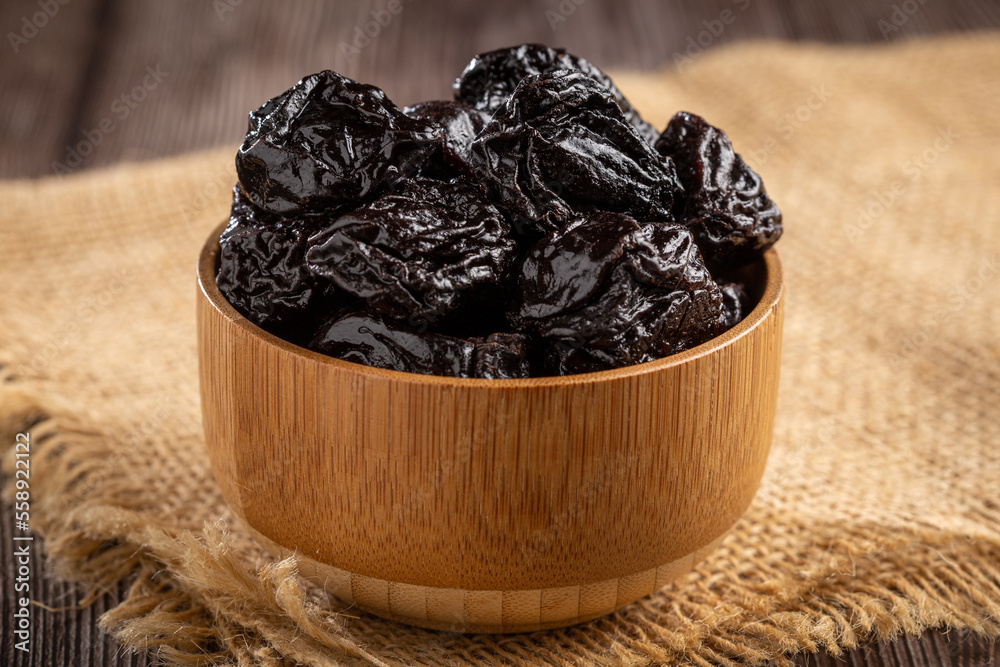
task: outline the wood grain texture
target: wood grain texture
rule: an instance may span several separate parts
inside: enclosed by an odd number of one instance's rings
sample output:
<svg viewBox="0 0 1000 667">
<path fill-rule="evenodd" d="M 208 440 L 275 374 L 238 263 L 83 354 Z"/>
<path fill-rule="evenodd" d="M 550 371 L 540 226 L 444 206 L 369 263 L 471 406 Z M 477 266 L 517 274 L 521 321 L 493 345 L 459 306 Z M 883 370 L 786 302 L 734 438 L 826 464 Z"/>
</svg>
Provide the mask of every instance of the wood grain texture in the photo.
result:
<svg viewBox="0 0 1000 667">
<path fill-rule="evenodd" d="M 725 533 L 693 552 L 664 565 L 618 578 L 577 585 L 519 590 L 487 590 L 432 587 L 385 580 L 353 573 L 307 557 L 297 550 L 284 547 L 252 528 L 247 527 L 256 539 L 278 558 L 297 557 L 300 575 L 325 588 L 341 600 L 364 610 L 392 620 L 437 630 L 456 632 L 504 633 L 527 632 L 556 628 L 587 621 L 607 614 L 653 592 L 688 572 L 723 541 Z"/>
<path fill-rule="evenodd" d="M 422 613 L 404 620 L 429 627 L 488 632 L 531 631 L 601 616 L 652 592 L 657 583 L 684 572 L 746 511 L 757 489 L 770 447 L 777 395 L 783 305 L 780 263 L 773 249 L 747 276 L 746 284 L 759 303 L 743 322 L 710 342 L 666 359 L 600 373 L 504 381 L 433 377 L 371 368 L 308 351 L 269 335 L 238 314 L 214 285 L 222 225 L 207 240 L 199 262 L 198 327 L 203 419 L 210 460 L 225 498 L 246 524 L 275 544 L 312 560 L 313 579 L 336 582 L 331 589 L 368 611 L 403 619 L 401 609 L 417 603 Z M 408 588 L 394 611 L 389 589 L 395 584 L 424 587 L 425 602 L 415 601 Z"/>
<path fill-rule="evenodd" d="M 111 164 L 121 160 L 151 158 L 237 142 L 244 130 L 246 111 L 312 68 L 332 66 L 320 53 L 320 42 L 336 44 L 350 36 L 361 17 L 377 4 L 297 0 L 295 13 L 258 0 L 247 0 L 220 19 L 208 3 L 195 0 L 159 3 L 148 0 L 73 0 L 17 54 L 11 49 L 5 33 L 20 31 L 22 20 L 38 10 L 37 0 L 6 0 L 0 4 L 0 25 L 6 38 L 0 48 L 0 179 L 50 175 L 53 161 L 65 161 L 67 146 L 78 143 L 108 111 L 112 98 L 137 79 L 147 63 L 128 51 L 138 42 L 178 76 L 127 120 L 133 131 L 112 133 L 84 160 L 80 170 Z M 543 14 L 558 1 L 512 0 L 492 5 L 439 0 L 431 4 L 415 0 L 423 8 L 391 27 L 360 54 L 349 73 L 379 83 L 394 94 L 418 99 L 440 93 L 441 73 L 463 63 L 472 49 L 536 38 L 574 48 L 605 67 L 651 67 L 663 64 L 709 21 L 734 4 L 729 0 L 588 0 L 553 32 Z M 0 635 L 0 664 L 28 667 L 148 665 L 149 657 L 124 653 L 96 627 L 95 618 L 118 598 L 114 591 L 87 610 L 73 610 L 83 596 L 75 587 L 43 577 L 44 562 L 36 561 L 32 577 L 34 597 L 45 604 L 70 608 L 56 613 L 36 609 L 39 644 L 31 654 L 15 653 L 6 622 Z M 877 24 L 899 0 L 792 2 L 788 0 L 753 0 L 747 12 L 709 48 L 745 39 L 801 39 L 834 42 L 885 42 Z M 960 665 L 971 667 L 1000 664 L 998 644 L 967 633 L 930 631 L 920 636 L 880 642 L 847 653 L 844 659 L 808 654 L 794 658 L 799 665 Z M 888 40 L 955 31 L 1000 28 L 1000 5 L 992 0 L 928 2 Z M 10 560 L 4 557 L 0 614 L 5 619 L 13 609 Z M 164 103 L 183 118 L 158 126 L 167 113 L 157 108 Z M 7 521 L 0 521 L 0 543 L 9 544 L 11 531 Z M 158 13 L 156 4 L 170 4 L 178 10 Z M 3 516 L 11 516 L 12 507 L 2 503 Z"/>
<path fill-rule="evenodd" d="M 147 655 L 126 651 L 97 628 L 97 622 L 101 615 L 115 606 L 129 586 L 124 582 L 86 607 L 80 606 L 84 595 L 74 584 L 55 580 L 47 575 L 43 556 L 45 545 L 37 535 L 32 543 L 32 560 L 28 581 L 31 599 L 46 606 L 34 605 L 30 608 L 32 631 L 31 649 L 27 652 L 16 650 L 11 619 L 16 607 L 14 585 L 17 574 L 14 559 L 8 556 L 13 551 L 13 506 L 5 501 L 0 506 L 3 518 L 0 523 L 0 586 L 4 589 L 0 599 L 0 665 L 7 667 L 46 667 L 81 666 L 146 667 L 151 661 Z"/>
<path fill-rule="evenodd" d="M 0 178 L 52 175 L 57 162 L 74 171 L 129 160 L 145 160 L 218 145 L 236 145 L 245 133 L 247 113 L 306 74 L 328 68 L 382 87 L 399 105 L 448 96 L 450 84 L 474 52 L 533 40 L 562 45 L 605 68 L 649 68 L 671 63 L 724 11 L 736 9 L 738 18 L 710 40 L 709 49 L 747 39 L 769 38 L 878 43 L 931 33 L 1000 27 L 1000 5 L 990 0 L 927 2 L 894 31 L 884 34 L 878 23 L 890 18 L 897 0 L 794 2 L 787 0 L 728 0 L 665 2 L 654 0 L 586 0 L 570 13 L 560 13 L 560 0 L 517 0 L 499 3 L 476 3 L 453 0 L 405 0 L 403 11 L 356 53 L 351 51 L 356 35 L 387 0 L 336 2 L 297 0 L 293 6 L 261 0 L 179 0 L 167 3 L 150 0 L 71 0 L 15 54 L 9 44 L 0 45 L 0 88 L 5 93 L 0 118 Z M 38 0 L 7 0 L 0 5 L 0 26 L 15 33 L 38 9 Z M 166 74 L 154 88 L 142 91 L 149 67 Z M 94 134 L 103 125 L 112 131 Z"/>
</svg>

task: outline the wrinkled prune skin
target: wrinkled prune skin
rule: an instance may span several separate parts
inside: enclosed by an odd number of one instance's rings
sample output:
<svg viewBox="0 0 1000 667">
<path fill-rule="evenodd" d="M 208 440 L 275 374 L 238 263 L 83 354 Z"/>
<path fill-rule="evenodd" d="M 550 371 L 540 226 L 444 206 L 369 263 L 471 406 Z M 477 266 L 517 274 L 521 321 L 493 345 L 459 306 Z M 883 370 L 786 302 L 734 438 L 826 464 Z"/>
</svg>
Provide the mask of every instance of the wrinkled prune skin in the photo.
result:
<svg viewBox="0 0 1000 667">
<path fill-rule="evenodd" d="M 545 344 L 544 363 L 547 373 L 562 375 L 604 370 L 653 360 L 698 345 L 720 332 L 723 295 L 705 267 L 691 233 L 680 225 L 665 223 L 640 223 L 624 214 L 601 212 L 575 220 L 568 226 L 543 238 L 527 252 L 518 279 L 521 297 L 520 306 L 509 315 L 513 327 L 540 335 Z"/>
<path fill-rule="evenodd" d="M 493 200 L 517 218 L 517 230 L 530 239 L 558 229 L 575 216 L 601 210 L 627 213 L 640 220 L 672 221 L 674 198 L 680 187 L 672 161 L 660 155 L 636 133 L 605 89 L 590 77 L 578 71 L 561 70 L 553 73 L 525 77 L 472 144 L 472 157 L 477 176 Z"/>
<path fill-rule="evenodd" d="M 341 359 L 374 367 L 421 374 L 467 377 L 473 362 L 473 345 L 464 340 L 438 334 L 417 332 L 400 323 L 396 323 L 373 311 L 362 311 L 341 316 L 322 325 L 309 345 L 310 349 Z"/>
<path fill-rule="evenodd" d="M 229 223 L 220 238 L 219 266 L 216 281 L 221 292 L 233 306 L 254 323 L 273 333 L 301 339 L 313 316 L 332 300 L 335 292 L 333 285 L 324 279 L 319 279 L 307 270 L 305 260 L 308 236 L 320 228 L 322 221 L 307 217 L 281 218 L 257 209 L 236 185 Z"/>
<path fill-rule="evenodd" d="M 217 284 L 225 298 L 253 322 L 284 339 L 348 361 L 404 372 L 467 378 L 505 379 L 594 372 L 652 361 L 696 346 L 738 324 L 755 306 L 741 281 L 750 277 L 743 267 L 756 260 L 782 235 L 781 215 L 756 175 L 734 150 L 726 134 L 692 113 L 678 113 L 661 135 L 644 121 L 601 69 L 563 50 L 528 44 L 477 55 L 454 85 L 455 101 L 430 101 L 399 109 L 379 90 L 327 70 L 310 76 L 250 114 L 249 130 L 236 158 L 238 177 L 229 225 L 221 236 Z"/>
<path fill-rule="evenodd" d="M 390 186 L 413 170 L 439 144 L 439 131 L 429 123 L 407 116 L 376 87 L 358 83 L 329 70 L 304 78 L 283 94 L 270 100 L 250 115 L 247 135 L 237 154 L 236 164 L 240 185 L 257 207 L 285 215 L 355 205 L 373 195 L 384 186 Z"/>
<path fill-rule="evenodd" d="M 742 283 L 720 283 L 719 286 L 723 296 L 723 330 L 728 330 L 743 320 L 752 309 L 751 300 Z"/>
<path fill-rule="evenodd" d="M 680 112 L 673 117 L 654 146 L 660 153 L 673 159 L 685 191 L 680 219 L 693 233 L 710 268 L 716 270 L 721 268 L 732 269 L 748 264 L 756 259 L 779 239 L 783 230 L 781 213 L 766 193 L 761 179 L 735 152 L 727 135 L 695 114 Z"/>
<path fill-rule="evenodd" d="M 402 111 L 409 116 L 429 123 L 439 128 L 441 133 L 438 147 L 419 167 L 418 175 L 439 180 L 449 181 L 455 178 L 472 178 L 473 174 L 471 163 L 471 145 L 473 140 L 490 119 L 490 115 L 462 102 L 450 101 L 429 101 L 406 107 Z"/>
<path fill-rule="evenodd" d="M 447 183 L 419 178 L 405 180 L 398 189 L 335 219 L 311 239 L 306 258 L 309 271 L 334 283 L 345 292 L 365 300 L 371 308 L 394 318 L 408 320 L 414 324 L 435 322 L 453 313 L 470 300 L 488 299 L 501 292 L 503 280 L 516 259 L 516 243 L 509 237 L 510 225 L 501 214 L 474 186 L 464 183 Z"/>
<path fill-rule="evenodd" d="M 492 379 L 507 379 L 531 377 L 531 368 L 529 360 L 530 348 L 530 340 L 527 335 L 515 333 L 496 333 L 483 338 L 470 338 L 469 340 L 475 347 L 472 373 L 474 377 Z"/>
<path fill-rule="evenodd" d="M 535 44 L 524 44 L 476 55 L 470 62 L 453 86 L 456 99 L 492 114 L 501 107 L 525 76 L 549 74 L 558 70 L 574 70 L 582 72 L 599 83 L 612 97 L 628 121 L 650 146 L 655 142 L 659 134 L 655 128 L 644 120 L 604 72 L 585 59 L 568 53 L 564 49 Z"/>
<path fill-rule="evenodd" d="M 527 376 L 526 337 L 515 334 L 496 334 L 483 339 L 466 340 L 437 333 L 416 331 L 403 323 L 393 321 L 376 312 L 363 310 L 332 319 L 321 326 L 308 346 L 313 350 L 348 361 L 385 369 L 429 375 L 440 375 L 465 378 L 475 377 L 499 379 Z"/>
</svg>

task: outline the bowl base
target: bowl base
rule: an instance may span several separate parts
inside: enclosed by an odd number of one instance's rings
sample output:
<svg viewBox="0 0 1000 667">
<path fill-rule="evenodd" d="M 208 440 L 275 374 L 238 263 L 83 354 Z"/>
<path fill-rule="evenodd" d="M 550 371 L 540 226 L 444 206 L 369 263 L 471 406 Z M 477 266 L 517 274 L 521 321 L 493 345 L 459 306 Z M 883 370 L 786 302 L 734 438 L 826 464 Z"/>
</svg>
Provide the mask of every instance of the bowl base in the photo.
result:
<svg viewBox="0 0 1000 667">
<path fill-rule="evenodd" d="M 525 590 L 479 590 L 431 587 L 388 581 L 350 572 L 310 558 L 280 545 L 248 526 L 255 539 L 273 555 L 282 559 L 295 556 L 301 576 L 325 589 L 341 601 L 364 611 L 394 621 L 434 630 L 469 633 L 523 633 L 562 627 L 591 620 L 606 615 L 651 593 L 685 574 L 719 545 L 728 532 L 690 554 L 652 569 L 616 579 L 563 587 Z"/>
</svg>

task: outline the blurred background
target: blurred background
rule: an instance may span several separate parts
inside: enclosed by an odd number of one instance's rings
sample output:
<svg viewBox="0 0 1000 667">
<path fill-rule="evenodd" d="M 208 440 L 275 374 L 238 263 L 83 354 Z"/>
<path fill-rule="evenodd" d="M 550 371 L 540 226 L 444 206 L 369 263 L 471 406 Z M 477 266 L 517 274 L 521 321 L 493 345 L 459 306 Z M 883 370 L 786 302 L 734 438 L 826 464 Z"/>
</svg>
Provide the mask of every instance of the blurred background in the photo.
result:
<svg viewBox="0 0 1000 667">
<path fill-rule="evenodd" d="M 899 0 L 794 2 L 790 0 L 723 0 L 670 2 L 657 0 L 511 0 L 489 3 L 452 0 L 374 0 L 367 2 L 220 0 L 4 0 L 0 5 L 0 22 L 6 43 L 0 49 L 0 178 L 36 177 L 238 143 L 246 130 L 246 113 L 307 74 L 329 67 L 360 81 L 382 87 L 398 105 L 450 96 L 450 84 L 474 53 L 531 40 L 569 49 L 607 70 L 668 66 L 726 44 L 751 39 L 809 40 L 838 43 L 883 43 L 923 35 L 1000 27 L 1000 4 L 992 0 Z"/>
<path fill-rule="evenodd" d="M 819 0 L 811 3 L 786 0 L 507 0 L 503 2 L 464 2 L 453 0 L 292 1 L 230 0 L 4 0 L 0 5 L 0 178 L 11 179 L 64 175 L 127 161 L 142 161 L 239 143 L 246 129 L 247 113 L 309 73 L 328 68 L 383 88 L 398 105 L 451 96 L 450 85 L 474 53 L 523 42 L 540 42 L 565 48 L 612 72 L 673 66 L 735 42 L 767 39 L 877 45 L 924 36 L 1000 28 L 1000 4 L 994 0 Z M 6 632 L 0 638 L 0 665 L 146 665 L 149 659 L 124 653 L 95 627 L 99 615 L 116 604 L 116 590 L 84 609 L 77 607 L 82 597 L 72 586 L 47 580 L 38 566 L 31 572 L 33 597 L 62 607 L 59 611 L 37 615 L 36 634 L 44 640 L 30 656 L 15 655 Z M 993 644 L 955 632 L 947 635 L 935 631 L 851 652 L 840 661 L 826 656 L 800 656 L 799 664 L 903 665 L 908 664 L 991 664 L 998 651 Z M 3 585 L 0 617 L 10 614 L 12 587 Z M 3 559 L 3 581 L 13 579 L 13 560 Z M 10 544 L 10 525 L 0 524 L 0 543 Z"/>
</svg>

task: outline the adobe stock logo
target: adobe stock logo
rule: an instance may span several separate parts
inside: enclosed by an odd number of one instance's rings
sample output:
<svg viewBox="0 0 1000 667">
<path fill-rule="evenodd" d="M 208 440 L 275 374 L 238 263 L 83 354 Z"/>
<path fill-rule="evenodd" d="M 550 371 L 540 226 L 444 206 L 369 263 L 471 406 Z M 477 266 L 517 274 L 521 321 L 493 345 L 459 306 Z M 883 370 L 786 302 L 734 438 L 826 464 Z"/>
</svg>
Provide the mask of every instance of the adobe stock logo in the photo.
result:
<svg viewBox="0 0 1000 667">
<path fill-rule="evenodd" d="M 383 8 L 370 10 L 371 19 L 361 24 L 355 26 L 353 38 L 350 43 L 343 41 L 339 44 L 338 49 L 348 63 L 352 62 L 360 55 L 362 50 L 371 44 L 392 21 L 394 17 L 402 13 L 405 7 L 404 0 L 388 0 Z M 413 0 L 405 0 L 406 5 Z"/>
<path fill-rule="evenodd" d="M 872 189 L 870 199 L 858 212 L 855 222 L 844 226 L 844 230 L 851 243 L 858 243 L 869 229 L 875 225 L 896 203 L 900 201 L 942 155 L 951 149 L 959 135 L 949 126 L 937 130 L 937 136 L 924 150 L 912 156 L 900 165 L 901 174 L 907 178 L 896 178 L 886 187 Z"/>
<path fill-rule="evenodd" d="M 68 4 L 71 0 L 40 0 L 36 3 L 40 10 L 28 15 L 23 16 L 21 20 L 21 29 L 17 33 L 9 31 L 7 36 L 14 53 L 18 54 L 21 47 L 25 45 L 39 33 L 59 12 L 61 7 Z"/>
<path fill-rule="evenodd" d="M 53 173 L 60 176 L 68 175 L 81 166 L 87 157 L 91 155 L 107 136 L 113 133 L 119 127 L 119 123 L 127 120 L 132 113 L 170 74 L 159 65 L 146 67 L 146 74 L 138 84 L 114 99 L 110 106 L 111 115 L 106 116 L 99 121 L 95 127 L 81 130 L 83 137 L 78 143 L 65 146 L 66 156 L 63 162 L 56 161 L 51 164 Z"/>
<path fill-rule="evenodd" d="M 730 0 L 737 10 L 727 8 L 722 10 L 715 19 L 701 21 L 704 29 L 694 35 L 688 35 L 685 45 L 684 52 L 677 51 L 673 52 L 673 62 L 678 71 L 684 73 L 687 67 L 689 66 L 720 38 L 729 26 L 736 22 L 738 15 L 737 11 L 743 13 L 750 5 L 752 0 Z"/>
<path fill-rule="evenodd" d="M 561 23 L 565 22 L 569 16 L 573 14 L 580 5 L 584 4 L 585 0 L 561 0 L 556 9 L 548 9 L 545 13 L 546 18 L 552 31 L 556 31 Z"/>
<path fill-rule="evenodd" d="M 926 4 L 928 0 L 905 0 L 901 3 L 892 5 L 892 11 L 887 19 L 883 18 L 878 21 L 877 25 L 884 40 L 889 40 L 892 35 L 901 31 L 902 27 Z"/>
</svg>

